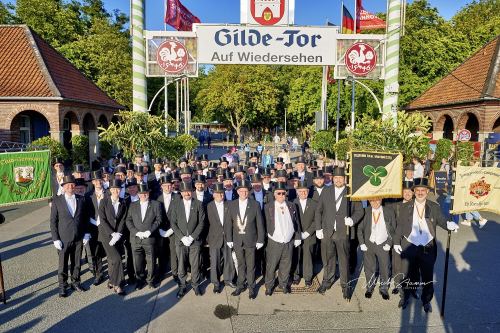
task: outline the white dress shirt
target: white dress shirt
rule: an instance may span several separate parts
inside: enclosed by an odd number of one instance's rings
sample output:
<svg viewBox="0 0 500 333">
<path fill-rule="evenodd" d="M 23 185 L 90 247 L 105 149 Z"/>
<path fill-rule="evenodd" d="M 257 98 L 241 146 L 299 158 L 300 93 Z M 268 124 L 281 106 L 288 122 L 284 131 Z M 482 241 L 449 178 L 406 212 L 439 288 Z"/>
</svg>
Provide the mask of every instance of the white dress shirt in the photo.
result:
<svg viewBox="0 0 500 333">
<path fill-rule="evenodd" d="M 214 201 L 221 224 L 222 226 L 224 223 L 224 202 L 222 201 L 220 202 Z"/>
<path fill-rule="evenodd" d="M 139 200 L 139 199 L 138 195 L 134 196 L 130 196 L 131 202 L 135 202 Z"/>
<path fill-rule="evenodd" d="M 186 220 L 187 223 L 189 221 L 191 205 L 191 200 L 184 200 L 183 198 L 185 212 Z"/>
<path fill-rule="evenodd" d="M 125 192 L 126 194 L 125 189 L 125 185 L 122 185 L 120 189 L 119 197 L 122 198 L 126 197 L 125 196 Z"/>
<path fill-rule="evenodd" d="M 144 222 L 144 220 L 146 213 L 149 202 L 150 201 L 143 201 L 145 202 L 140 202 L 141 214 L 141 221 Z"/>
<path fill-rule="evenodd" d="M 155 171 L 155 177 L 157 181 L 161 178 L 162 171 L 161 173 L 161 171 L 157 172 L 159 171 Z"/>
<path fill-rule="evenodd" d="M 76 199 L 75 195 L 69 196 L 65 195 L 65 198 L 68 209 L 72 217 L 76 216 L 75 215 L 76 209 Z"/>
<path fill-rule="evenodd" d="M 294 233 L 294 229 L 292 219 L 288 208 L 285 202 L 281 203 L 281 204 L 275 201 L 275 229 L 273 235 L 268 234 L 268 237 L 274 241 L 280 243 L 286 243 L 290 242 L 293 237 Z"/>
<path fill-rule="evenodd" d="M 298 172 L 298 176 L 300 179 L 300 181 L 304 181 L 305 175 L 305 171 L 303 172 Z"/>
<path fill-rule="evenodd" d="M 319 195 L 321 195 L 323 188 L 324 187 L 318 188 L 320 187 L 315 187 L 315 188 L 317 191 Z"/>
<path fill-rule="evenodd" d="M 433 238 L 428 227 L 427 223 L 425 219 L 425 201 L 422 205 L 416 201 L 415 202 L 413 214 L 413 219 L 412 230 L 410 234 L 407 239 L 408 241 L 417 246 L 422 245 L 427 245 Z"/>
<path fill-rule="evenodd" d="M 248 199 L 244 199 L 246 200 L 238 200 L 239 204 L 239 208 L 240 218 L 243 219 L 245 215 L 248 202 Z"/>
<path fill-rule="evenodd" d="M 117 215 L 120 202 L 119 203 L 119 199 L 115 201 L 112 199 L 111 199 L 112 201 L 112 205 L 114 209 L 115 216 Z"/>
<path fill-rule="evenodd" d="M 262 185 L 265 190 L 269 190 L 270 186 L 270 183 L 263 183 Z"/>
<path fill-rule="evenodd" d="M 372 219 L 371 228 L 371 233 L 369 241 L 378 245 L 385 243 L 388 237 L 382 206 L 377 209 L 372 209 L 372 214 L 371 221 Z"/>
<path fill-rule="evenodd" d="M 304 213 L 306 208 L 307 200 L 308 199 L 299 199 L 300 204 L 302 211 L 302 213 Z"/>
<path fill-rule="evenodd" d="M 168 193 L 168 194 L 164 192 L 163 195 L 164 200 L 164 204 L 165 212 L 168 213 L 169 208 L 171 201 L 172 193 Z"/>
<path fill-rule="evenodd" d="M 196 192 L 196 196 L 199 201 L 202 202 L 203 202 L 204 196 L 204 191 L 198 192 L 200 191 L 194 191 Z"/>
<path fill-rule="evenodd" d="M 339 188 L 335 187 L 334 186 L 335 203 L 336 207 L 336 211 L 339 211 L 342 200 L 343 199 L 339 199 L 342 194 L 343 190 L 344 192 L 345 186 L 342 187 Z M 336 221 L 335 219 L 334 225 L 334 229 L 336 232 Z"/>
<path fill-rule="evenodd" d="M 56 175 L 56 177 L 58 185 L 57 184 L 58 188 L 57 193 L 56 195 L 60 195 L 64 194 L 64 192 L 63 187 L 59 184 L 61 184 L 64 176 L 64 173 L 59 173 L 59 171 Z"/>
</svg>

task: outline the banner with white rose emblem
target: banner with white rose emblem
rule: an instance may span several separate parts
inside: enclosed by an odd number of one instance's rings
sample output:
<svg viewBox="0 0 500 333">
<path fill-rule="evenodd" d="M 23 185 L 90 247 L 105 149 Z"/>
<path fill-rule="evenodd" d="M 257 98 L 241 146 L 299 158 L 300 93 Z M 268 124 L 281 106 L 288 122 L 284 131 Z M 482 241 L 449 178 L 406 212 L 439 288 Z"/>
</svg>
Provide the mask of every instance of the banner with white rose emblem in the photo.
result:
<svg viewBox="0 0 500 333">
<path fill-rule="evenodd" d="M 494 167 L 466 166 L 458 165 L 456 171 L 456 178 L 454 188 L 454 197 L 452 214 L 457 214 L 475 211 L 487 211 L 500 214 L 500 168 Z"/>
<path fill-rule="evenodd" d="M 349 182 L 350 196 L 352 200 L 366 200 L 376 198 L 401 198 L 402 192 L 403 156 L 399 153 L 372 152 L 368 151 L 352 151 L 350 154 L 350 165 Z"/>
<path fill-rule="evenodd" d="M 16 203 L 22 203 L 36 201 L 49 198 L 51 196 L 50 159 L 50 151 L 44 151 L 19 152 L 11 153 L 0 153 L 0 206 L 4 206 Z"/>
</svg>

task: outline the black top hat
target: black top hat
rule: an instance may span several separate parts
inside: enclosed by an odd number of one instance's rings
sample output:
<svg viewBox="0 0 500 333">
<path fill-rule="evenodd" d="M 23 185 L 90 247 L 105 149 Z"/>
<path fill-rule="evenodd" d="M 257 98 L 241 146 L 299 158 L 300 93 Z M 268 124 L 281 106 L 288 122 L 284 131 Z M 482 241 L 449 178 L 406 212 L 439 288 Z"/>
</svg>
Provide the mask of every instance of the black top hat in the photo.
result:
<svg viewBox="0 0 500 333">
<path fill-rule="evenodd" d="M 329 165 L 330 166 L 324 166 L 323 169 L 323 175 L 326 174 L 332 174 L 333 172 L 333 166 Z"/>
<path fill-rule="evenodd" d="M 133 178 L 127 182 L 126 186 L 127 188 L 133 186 L 138 186 L 139 184 L 137 182 L 136 178 Z"/>
<path fill-rule="evenodd" d="M 206 178 L 207 180 L 210 179 L 214 179 L 216 178 L 216 174 L 214 170 L 210 170 L 208 171 L 207 172 Z"/>
<path fill-rule="evenodd" d="M 149 193 L 150 191 L 149 186 L 146 184 L 140 184 L 139 187 L 139 189 L 138 193 Z"/>
<path fill-rule="evenodd" d="M 83 165 L 82 164 L 78 164 L 74 166 L 74 172 L 82 173 L 85 172 L 85 169 Z"/>
<path fill-rule="evenodd" d="M 110 173 L 108 167 L 101 167 L 101 169 L 100 170 L 102 175 L 109 175 Z"/>
<path fill-rule="evenodd" d="M 309 189 L 308 185 L 307 187 L 307 182 L 305 181 L 300 181 L 299 179 L 299 181 L 296 188 L 299 189 Z"/>
<path fill-rule="evenodd" d="M 203 161 L 208 161 L 208 156 L 207 154 L 203 154 L 200 156 L 200 160 Z"/>
<path fill-rule="evenodd" d="M 160 182 L 161 184 L 172 183 L 172 175 L 170 174 L 165 174 L 167 175 L 162 175 L 160 178 Z"/>
<path fill-rule="evenodd" d="M 54 164 L 53 162 L 54 166 L 56 164 L 64 164 L 64 160 L 60 157 L 56 157 L 54 160 Z"/>
<path fill-rule="evenodd" d="M 75 179 L 73 175 L 65 175 L 63 178 L 61 185 L 62 186 L 69 183 L 75 183 Z"/>
<path fill-rule="evenodd" d="M 180 169 L 180 173 L 181 175 L 183 174 L 187 174 L 191 175 L 192 173 L 192 171 L 190 167 L 185 167 Z"/>
<path fill-rule="evenodd" d="M 75 182 L 75 186 L 87 186 L 87 184 L 84 179 L 85 178 L 76 178 L 74 184 Z"/>
<path fill-rule="evenodd" d="M 194 182 L 197 183 L 205 183 L 206 179 L 207 178 L 203 175 L 196 175 L 194 179 Z"/>
<path fill-rule="evenodd" d="M 276 177 L 287 177 L 287 173 L 286 170 L 280 169 L 282 170 L 277 170 L 275 174 Z"/>
<path fill-rule="evenodd" d="M 227 169 L 220 168 L 220 167 L 216 169 L 216 175 L 219 176 L 223 176 L 226 170 Z"/>
<path fill-rule="evenodd" d="M 118 159 L 118 164 L 123 164 L 123 165 L 127 164 L 127 160 L 126 159 L 121 157 L 121 158 Z"/>
<path fill-rule="evenodd" d="M 226 157 L 222 157 L 219 159 L 220 163 L 227 162 L 228 162 L 227 158 Z"/>
<path fill-rule="evenodd" d="M 259 154 L 256 152 L 251 152 L 250 157 L 251 158 L 255 158 L 253 157 L 258 158 Z"/>
<path fill-rule="evenodd" d="M 417 187 L 424 187 L 430 189 L 431 189 L 428 178 L 414 178 L 413 181 L 413 185 L 412 189 L 414 189 Z"/>
<path fill-rule="evenodd" d="M 213 192 L 216 193 L 223 193 L 225 192 L 225 188 L 223 183 L 218 182 L 214 184 L 213 188 Z"/>
<path fill-rule="evenodd" d="M 314 170 L 312 171 L 313 179 L 315 179 L 323 178 L 323 170 Z"/>
<path fill-rule="evenodd" d="M 141 165 L 139 165 L 135 167 L 135 173 L 144 174 L 144 167 Z"/>
<path fill-rule="evenodd" d="M 216 169 L 218 165 L 216 162 L 210 162 L 209 164 L 209 168 L 212 169 Z"/>
<path fill-rule="evenodd" d="M 135 164 L 133 163 L 127 163 L 127 170 L 135 171 Z"/>
<path fill-rule="evenodd" d="M 309 167 L 312 168 L 318 168 L 318 164 L 316 160 L 311 160 L 309 163 Z"/>
<path fill-rule="evenodd" d="M 180 183 L 179 190 L 181 192 L 192 192 L 193 190 L 192 182 L 187 182 L 183 181 Z"/>
<path fill-rule="evenodd" d="M 248 168 L 257 168 L 257 163 L 253 162 L 252 162 L 248 163 L 247 169 Z"/>
<path fill-rule="evenodd" d="M 233 178 L 233 174 L 229 171 L 226 171 L 225 173 L 224 171 L 223 178 L 225 180 L 231 180 L 232 182 Z"/>
<path fill-rule="evenodd" d="M 287 191 L 287 184 L 284 182 L 277 182 L 273 188 L 273 192 L 274 192 L 278 190 L 282 190 Z"/>
<path fill-rule="evenodd" d="M 161 159 L 160 158 L 156 158 L 152 160 L 152 164 L 154 165 L 155 164 L 163 164 Z"/>
<path fill-rule="evenodd" d="M 270 178 L 271 174 L 271 170 L 268 168 L 264 168 L 261 173 L 263 177 L 269 176 Z"/>
<path fill-rule="evenodd" d="M 125 167 L 116 167 L 114 171 L 115 175 L 117 173 L 121 173 L 126 174 L 126 170 Z"/>
<path fill-rule="evenodd" d="M 246 173 L 246 168 L 242 165 L 238 165 L 236 168 L 235 173 L 240 172 Z"/>
<path fill-rule="evenodd" d="M 245 188 L 249 189 L 251 188 L 251 184 L 249 180 L 243 179 L 244 180 L 240 181 L 236 188 L 237 190 L 241 188 Z"/>
<path fill-rule="evenodd" d="M 200 165 L 202 164 L 196 164 L 194 168 L 194 171 L 202 171 L 203 169 L 204 168 Z"/>
<path fill-rule="evenodd" d="M 335 167 L 333 171 L 333 176 L 346 176 L 345 173 L 345 168 L 341 167 Z"/>
<path fill-rule="evenodd" d="M 275 169 L 275 164 L 271 163 L 270 165 L 269 163 L 269 168 L 271 169 Z"/>
<path fill-rule="evenodd" d="M 178 171 L 174 171 L 172 174 L 172 179 L 173 181 L 177 181 L 181 179 L 180 176 L 179 172 Z"/>
<path fill-rule="evenodd" d="M 260 183 L 262 180 L 260 174 L 254 174 L 250 176 L 249 179 L 251 183 Z"/>
<path fill-rule="evenodd" d="M 412 163 L 408 163 L 410 164 L 405 164 L 404 167 L 405 172 L 407 170 L 409 170 L 414 171 L 415 169 L 415 165 Z"/>
<path fill-rule="evenodd" d="M 110 183 L 109 188 L 121 188 L 122 184 L 122 181 L 119 179 L 112 179 Z"/>
<path fill-rule="evenodd" d="M 293 169 L 293 164 L 292 163 L 289 163 L 285 164 L 285 169 Z"/>
<path fill-rule="evenodd" d="M 91 176 L 91 180 L 103 179 L 102 178 L 102 174 L 101 170 L 96 170 L 98 171 L 92 171 Z"/>
<path fill-rule="evenodd" d="M 294 172 L 289 173 L 288 177 L 290 180 L 299 179 L 300 179 L 300 178 L 297 171 L 292 171 Z"/>
<path fill-rule="evenodd" d="M 405 181 L 407 180 L 403 181 L 403 189 L 413 189 L 414 182 L 412 181 Z"/>
<path fill-rule="evenodd" d="M 296 160 L 295 162 L 296 164 L 300 163 L 304 163 L 305 165 L 306 161 L 305 158 L 303 156 L 299 156 Z"/>
<path fill-rule="evenodd" d="M 284 159 L 281 157 L 277 157 L 276 159 L 276 163 L 284 163 Z"/>
<path fill-rule="evenodd" d="M 188 162 L 188 159 L 186 157 L 182 157 L 179 159 L 179 163 L 184 162 Z"/>
<path fill-rule="evenodd" d="M 135 155 L 135 157 L 139 157 L 142 158 L 143 156 L 144 155 L 140 152 L 137 152 Z"/>
</svg>

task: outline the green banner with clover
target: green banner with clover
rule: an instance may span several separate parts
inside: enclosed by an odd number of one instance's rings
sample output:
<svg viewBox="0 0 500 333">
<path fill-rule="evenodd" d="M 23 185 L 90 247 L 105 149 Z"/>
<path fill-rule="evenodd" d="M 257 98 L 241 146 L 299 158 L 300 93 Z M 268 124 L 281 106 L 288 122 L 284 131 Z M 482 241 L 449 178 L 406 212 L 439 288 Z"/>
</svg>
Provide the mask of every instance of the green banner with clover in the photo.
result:
<svg viewBox="0 0 500 333">
<path fill-rule="evenodd" d="M 366 200 L 376 198 L 398 198 L 402 196 L 403 158 L 401 154 L 388 153 L 382 152 L 356 151 L 352 151 L 350 157 L 350 175 L 349 179 L 350 195 L 352 200 Z"/>
<path fill-rule="evenodd" d="M 30 202 L 49 198 L 51 194 L 50 161 L 50 151 L 46 150 L 42 151 L 17 152 L 7 153 L 0 153 L 0 206 L 4 206 L 19 203 Z"/>
</svg>

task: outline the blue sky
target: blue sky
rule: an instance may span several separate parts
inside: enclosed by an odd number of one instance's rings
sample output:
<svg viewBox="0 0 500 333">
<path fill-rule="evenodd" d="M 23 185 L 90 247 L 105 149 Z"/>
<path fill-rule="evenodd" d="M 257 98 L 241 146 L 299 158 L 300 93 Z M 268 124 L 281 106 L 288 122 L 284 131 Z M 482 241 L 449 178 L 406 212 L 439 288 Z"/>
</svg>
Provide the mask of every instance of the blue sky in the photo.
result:
<svg viewBox="0 0 500 333">
<path fill-rule="evenodd" d="M 240 17 L 240 0 L 181 0 L 182 3 L 201 19 L 202 23 L 239 23 Z M 332 23 L 339 24 L 340 10 L 340 0 L 296 0 L 296 4 L 295 25 L 324 25 L 327 19 Z M 151 30 L 163 30 L 164 0 L 146 0 L 146 29 Z M 458 10 L 472 0 L 430 0 L 431 5 L 438 8 L 441 15 L 447 19 L 451 18 Z M 119 9 L 129 15 L 130 0 L 104 0 L 105 5 L 108 10 Z M 386 0 L 364 0 L 363 3 L 365 9 L 371 12 L 386 12 Z M 352 12 L 354 7 L 354 0 L 347 0 L 343 2 Z M 168 27 L 168 31 L 174 28 Z"/>
</svg>

